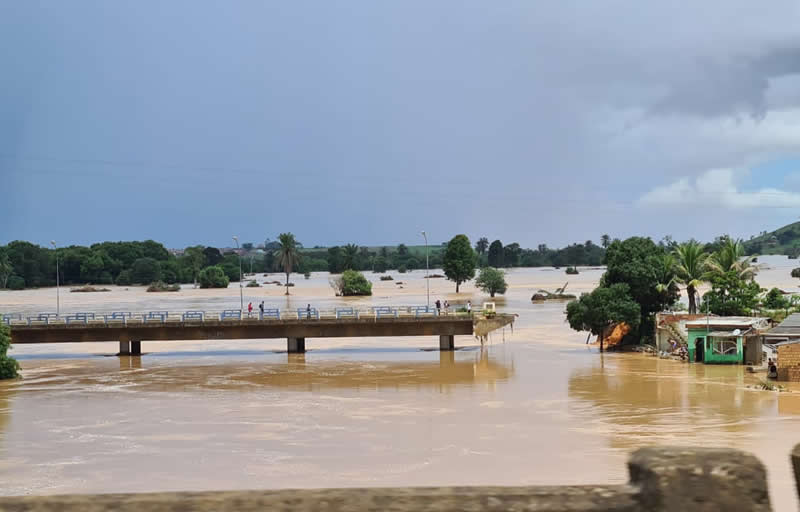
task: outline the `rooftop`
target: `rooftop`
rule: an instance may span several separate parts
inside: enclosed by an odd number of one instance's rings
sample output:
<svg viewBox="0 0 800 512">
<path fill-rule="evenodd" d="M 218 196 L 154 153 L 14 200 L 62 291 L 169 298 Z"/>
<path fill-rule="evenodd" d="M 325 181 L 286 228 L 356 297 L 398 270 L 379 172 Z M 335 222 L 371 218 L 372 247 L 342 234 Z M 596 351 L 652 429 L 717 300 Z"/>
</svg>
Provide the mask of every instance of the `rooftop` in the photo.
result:
<svg viewBox="0 0 800 512">
<path fill-rule="evenodd" d="M 765 324 L 769 319 L 762 317 L 718 317 L 712 316 L 697 319 L 687 322 L 687 328 L 705 329 L 707 327 L 714 329 L 726 328 L 735 329 L 747 329 Z"/>
</svg>

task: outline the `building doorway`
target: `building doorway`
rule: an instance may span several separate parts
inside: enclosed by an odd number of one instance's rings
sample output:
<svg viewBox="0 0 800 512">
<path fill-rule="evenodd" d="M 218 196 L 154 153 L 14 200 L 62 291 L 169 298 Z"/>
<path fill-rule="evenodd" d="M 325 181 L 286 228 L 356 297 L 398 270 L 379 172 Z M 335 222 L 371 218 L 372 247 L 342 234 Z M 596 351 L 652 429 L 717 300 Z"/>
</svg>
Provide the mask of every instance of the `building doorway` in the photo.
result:
<svg viewBox="0 0 800 512">
<path fill-rule="evenodd" d="M 695 362 L 704 362 L 704 346 L 705 338 L 697 338 L 695 342 Z"/>
</svg>

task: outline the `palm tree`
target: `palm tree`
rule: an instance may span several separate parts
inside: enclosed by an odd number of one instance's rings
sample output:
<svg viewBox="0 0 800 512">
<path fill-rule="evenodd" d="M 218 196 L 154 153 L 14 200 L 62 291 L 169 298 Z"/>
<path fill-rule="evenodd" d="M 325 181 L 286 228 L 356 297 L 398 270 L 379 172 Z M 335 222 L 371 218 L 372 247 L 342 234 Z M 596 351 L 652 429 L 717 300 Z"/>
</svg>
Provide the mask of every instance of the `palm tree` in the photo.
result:
<svg viewBox="0 0 800 512">
<path fill-rule="evenodd" d="M 359 247 L 355 244 L 348 244 L 343 247 L 344 259 L 344 270 L 356 270 L 356 261 L 358 257 Z"/>
<path fill-rule="evenodd" d="M 712 275 L 722 275 L 733 270 L 740 279 L 748 280 L 752 280 L 758 270 L 756 266 L 752 264 L 757 256 L 746 256 L 742 240 L 725 237 L 721 248 L 706 260 L 706 265 L 708 272 Z"/>
<path fill-rule="evenodd" d="M 294 266 L 298 265 L 300 258 L 298 248 L 298 244 L 293 233 L 281 233 L 278 238 L 279 247 L 275 252 L 278 264 L 282 269 L 286 275 L 286 295 L 289 295 L 289 278 Z"/>
<path fill-rule="evenodd" d="M 709 274 L 707 270 L 707 263 L 708 254 L 704 252 L 703 247 L 697 242 L 693 240 L 679 245 L 675 250 L 674 253 L 677 260 L 676 271 L 678 282 L 685 284 L 688 297 L 689 309 L 689 314 L 696 314 L 697 310 L 696 297 L 698 286 L 709 279 Z"/>
<path fill-rule="evenodd" d="M 601 236 L 601 244 L 604 249 L 607 249 L 610 244 L 610 236 L 607 234 L 605 234 Z"/>
<path fill-rule="evenodd" d="M 674 256 L 669 253 L 665 253 L 660 256 L 658 267 L 656 268 L 657 276 L 657 281 L 656 288 L 658 292 L 663 293 L 667 292 L 676 280 L 676 261 Z"/>
</svg>

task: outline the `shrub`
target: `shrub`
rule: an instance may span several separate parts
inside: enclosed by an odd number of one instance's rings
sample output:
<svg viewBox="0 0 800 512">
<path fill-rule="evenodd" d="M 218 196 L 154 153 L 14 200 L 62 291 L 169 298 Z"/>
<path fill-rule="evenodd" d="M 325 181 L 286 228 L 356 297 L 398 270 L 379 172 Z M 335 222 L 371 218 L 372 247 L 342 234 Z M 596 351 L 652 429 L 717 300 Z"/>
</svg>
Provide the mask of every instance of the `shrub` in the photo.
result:
<svg viewBox="0 0 800 512">
<path fill-rule="evenodd" d="M 13 290 L 21 290 L 25 288 L 25 281 L 22 277 L 18 276 L 11 276 L 8 280 L 7 285 L 8 289 Z"/>
<path fill-rule="evenodd" d="M 407 268 L 405 265 L 401 264 L 398 268 L 398 272 L 401 273 L 405 273 L 407 272 Z"/>
<path fill-rule="evenodd" d="M 311 273 L 309 272 L 305 272 L 304 274 L 304 278 L 306 279 L 310 279 L 311 275 Z"/>
<path fill-rule="evenodd" d="M 121 271 L 116 280 L 115 284 L 119 286 L 127 286 L 132 284 L 132 276 L 130 270 L 126 269 L 126 270 Z"/>
<path fill-rule="evenodd" d="M 230 281 L 221 267 L 217 265 L 205 268 L 201 271 L 198 277 L 201 288 L 227 288 Z"/>
<path fill-rule="evenodd" d="M 329 283 L 334 289 L 337 296 L 367 296 L 372 295 L 371 287 L 372 285 L 364 276 L 361 272 L 350 270 L 346 270 L 339 276 L 330 278 Z"/>
<path fill-rule="evenodd" d="M 503 294 L 507 291 L 507 284 L 504 278 L 504 272 L 500 270 L 490 267 L 485 267 L 480 270 L 479 276 L 476 281 L 476 286 L 480 289 L 494 297 L 496 293 Z"/>
<path fill-rule="evenodd" d="M 791 271 L 791 277 L 800 278 L 800 268 L 796 268 Z"/>
<path fill-rule="evenodd" d="M 579 272 L 577 268 L 573 266 L 569 266 L 566 270 L 566 274 L 571 275 L 575 275 L 579 274 Z"/>
<path fill-rule="evenodd" d="M 762 303 L 765 308 L 772 309 L 787 309 L 790 305 L 790 301 L 785 297 L 780 289 L 776 288 L 772 288 L 766 295 Z"/>
<path fill-rule="evenodd" d="M 251 280 L 247 283 L 246 287 L 251 288 L 260 287 L 259 283 L 255 280 Z"/>
<path fill-rule="evenodd" d="M 131 280 L 133 283 L 142 284 L 149 283 L 160 280 L 161 276 L 161 271 L 159 262 L 153 258 L 146 257 L 135 260 L 132 267 Z"/>
<path fill-rule="evenodd" d="M 384 275 L 379 278 L 382 281 L 392 281 L 393 279 L 393 277 L 389 275 Z"/>
<path fill-rule="evenodd" d="M 168 284 L 162 281 L 156 281 L 149 285 L 146 291 L 149 292 L 175 292 L 180 290 L 180 284 Z"/>
<path fill-rule="evenodd" d="M 0 379 L 8 379 L 18 377 L 19 364 L 16 360 L 7 356 L 7 351 L 9 350 L 11 341 L 10 332 L 10 328 L 3 323 L 0 323 Z"/>
<path fill-rule="evenodd" d="M 113 278 L 110 272 L 108 271 L 102 271 L 99 276 L 98 279 L 97 284 L 113 284 Z"/>
</svg>

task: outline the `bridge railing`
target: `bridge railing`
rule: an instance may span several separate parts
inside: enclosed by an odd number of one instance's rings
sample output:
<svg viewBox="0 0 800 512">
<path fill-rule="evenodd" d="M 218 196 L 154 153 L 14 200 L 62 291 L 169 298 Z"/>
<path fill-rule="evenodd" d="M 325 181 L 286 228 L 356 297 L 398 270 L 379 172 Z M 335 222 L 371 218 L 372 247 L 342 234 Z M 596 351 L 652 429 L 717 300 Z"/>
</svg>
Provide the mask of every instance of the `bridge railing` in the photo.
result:
<svg viewBox="0 0 800 512">
<path fill-rule="evenodd" d="M 328 308 L 301 307 L 290 310 L 282 310 L 278 308 L 267 308 L 250 312 L 234 309 L 212 310 L 161 311 L 132 312 L 128 311 L 88 312 L 72 312 L 59 315 L 51 312 L 45 312 L 28 315 L 20 313 L 4 313 L 0 319 L 8 325 L 69 325 L 73 324 L 96 325 L 170 323 L 224 321 L 268 322 L 282 320 L 301 320 L 305 321 L 398 318 L 458 318 L 472 316 L 472 313 L 438 310 L 433 306 L 417 305 L 377 305 L 359 308 L 336 306 Z"/>
</svg>

